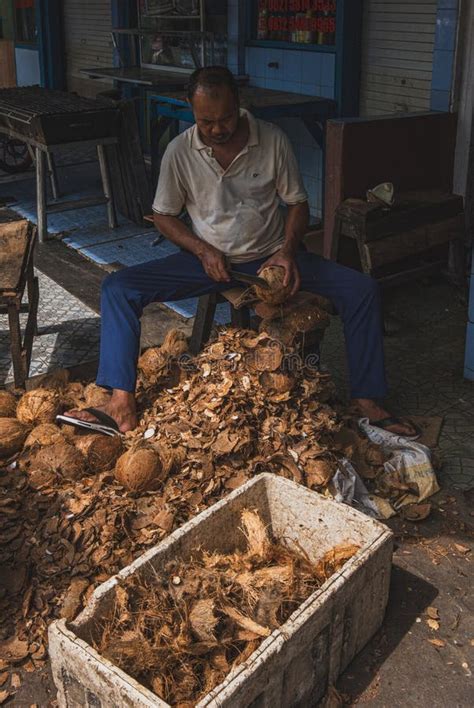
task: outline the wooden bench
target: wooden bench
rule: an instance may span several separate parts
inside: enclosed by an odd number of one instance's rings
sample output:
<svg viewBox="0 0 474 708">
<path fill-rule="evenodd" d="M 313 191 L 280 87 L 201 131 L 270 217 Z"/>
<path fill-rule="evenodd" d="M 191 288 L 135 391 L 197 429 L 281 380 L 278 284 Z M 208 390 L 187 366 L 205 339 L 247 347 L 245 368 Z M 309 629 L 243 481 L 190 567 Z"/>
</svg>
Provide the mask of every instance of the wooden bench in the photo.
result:
<svg viewBox="0 0 474 708">
<path fill-rule="evenodd" d="M 37 237 L 37 229 L 32 223 L 24 220 L 0 223 L 0 312 L 8 315 L 11 352 L 15 386 L 23 387 L 28 377 L 34 336 L 37 332 L 37 315 L 39 296 L 38 280 L 34 273 L 33 255 Z M 22 338 L 20 322 L 20 313 L 28 313 L 25 331 Z M 28 303 L 22 302 L 26 289 Z"/>
</svg>

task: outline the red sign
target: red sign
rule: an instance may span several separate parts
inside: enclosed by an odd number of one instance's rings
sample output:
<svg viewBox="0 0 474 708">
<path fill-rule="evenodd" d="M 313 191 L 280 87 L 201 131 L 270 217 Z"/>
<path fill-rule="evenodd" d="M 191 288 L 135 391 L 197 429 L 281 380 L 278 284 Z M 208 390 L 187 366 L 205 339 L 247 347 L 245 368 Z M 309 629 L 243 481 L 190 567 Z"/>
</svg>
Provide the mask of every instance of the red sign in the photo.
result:
<svg viewBox="0 0 474 708">
<path fill-rule="evenodd" d="M 259 0 L 258 7 L 258 24 L 257 35 L 259 39 L 277 40 L 304 43 L 335 44 L 336 20 L 336 10 L 337 0 Z"/>
</svg>

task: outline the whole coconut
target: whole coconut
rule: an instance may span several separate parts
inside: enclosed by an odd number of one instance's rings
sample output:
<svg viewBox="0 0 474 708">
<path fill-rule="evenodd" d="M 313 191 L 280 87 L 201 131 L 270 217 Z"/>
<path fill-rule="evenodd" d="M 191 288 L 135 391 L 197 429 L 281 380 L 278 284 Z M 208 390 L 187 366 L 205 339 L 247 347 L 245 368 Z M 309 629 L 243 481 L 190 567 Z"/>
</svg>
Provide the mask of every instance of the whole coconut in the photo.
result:
<svg viewBox="0 0 474 708">
<path fill-rule="evenodd" d="M 76 448 L 80 450 L 85 457 L 87 466 L 91 473 L 96 473 L 109 470 L 113 468 L 118 458 L 122 452 L 122 442 L 119 436 L 110 436 L 99 434 L 93 434 L 89 435 L 76 437 L 75 442 Z"/>
<path fill-rule="evenodd" d="M 276 305 L 283 303 L 287 300 L 291 291 L 291 286 L 284 286 L 285 271 L 284 267 L 276 266 L 265 267 L 259 274 L 259 277 L 263 278 L 270 287 L 270 291 L 255 284 L 255 292 L 257 297 L 264 302 L 269 304 Z"/>
<path fill-rule="evenodd" d="M 31 463 L 31 469 L 51 476 L 54 478 L 59 477 L 74 481 L 83 477 L 86 472 L 86 467 L 84 455 L 72 445 L 66 442 L 59 442 L 39 449 Z"/>
<path fill-rule="evenodd" d="M 16 416 L 16 399 L 14 395 L 8 391 L 1 390 L 0 393 L 0 418 L 6 417 L 7 418 Z"/>
<path fill-rule="evenodd" d="M 60 399 L 57 391 L 48 389 L 38 388 L 24 394 L 19 401 L 17 407 L 17 418 L 23 423 L 29 425 L 38 425 L 42 423 L 53 423 L 57 414 L 59 413 L 60 405 Z"/>
<path fill-rule="evenodd" d="M 7 458 L 20 451 L 29 432 L 29 428 L 15 418 L 11 417 L 0 417 L 0 458 Z"/>
<path fill-rule="evenodd" d="M 117 461 L 114 472 L 117 481 L 130 491 L 146 491 L 156 489 L 165 478 L 163 467 L 160 457 L 156 451 L 150 446 L 141 446 L 143 447 L 127 450 Z"/>
<path fill-rule="evenodd" d="M 25 448 L 36 447 L 44 447 L 66 441 L 59 427 L 51 423 L 44 423 L 37 426 L 30 432 L 25 442 Z"/>
<path fill-rule="evenodd" d="M 93 383 L 89 383 L 84 390 L 84 395 L 86 407 L 98 407 L 102 406 L 106 404 L 110 401 L 110 393 L 105 389 Z"/>
</svg>

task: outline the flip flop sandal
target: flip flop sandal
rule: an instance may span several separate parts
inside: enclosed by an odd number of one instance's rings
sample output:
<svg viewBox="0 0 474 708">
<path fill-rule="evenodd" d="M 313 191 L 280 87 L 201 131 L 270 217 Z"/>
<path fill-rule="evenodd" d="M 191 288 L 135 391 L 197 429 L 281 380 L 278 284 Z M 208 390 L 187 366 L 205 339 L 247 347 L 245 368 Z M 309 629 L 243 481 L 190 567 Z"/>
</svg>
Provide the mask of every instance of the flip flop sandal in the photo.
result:
<svg viewBox="0 0 474 708">
<path fill-rule="evenodd" d="M 392 431 L 387 430 L 388 427 L 395 425 L 407 425 L 407 424 L 415 430 L 415 435 L 400 434 L 399 437 L 403 437 L 409 440 L 417 440 L 421 436 L 422 432 L 420 428 L 412 421 L 407 419 L 406 423 L 399 418 L 392 416 L 375 421 L 368 421 L 371 426 L 377 427 L 397 435 Z"/>
<path fill-rule="evenodd" d="M 77 427 L 86 429 L 101 433 L 110 436 L 121 435 L 117 422 L 112 417 L 100 410 L 93 407 L 89 407 L 82 410 L 95 416 L 99 422 L 99 423 L 83 420 L 71 416 L 61 415 L 56 415 L 56 421 Z"/>
</svg>

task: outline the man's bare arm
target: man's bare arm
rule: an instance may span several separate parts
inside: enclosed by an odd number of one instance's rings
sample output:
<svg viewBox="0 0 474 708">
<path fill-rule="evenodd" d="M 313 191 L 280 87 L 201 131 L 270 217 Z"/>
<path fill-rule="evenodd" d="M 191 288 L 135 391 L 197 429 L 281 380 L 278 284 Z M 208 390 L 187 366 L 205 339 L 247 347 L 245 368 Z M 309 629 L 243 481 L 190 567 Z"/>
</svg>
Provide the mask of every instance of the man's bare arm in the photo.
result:
<svg viewBox="0 0 474 708">
<path fill-rule="evenodd" d="M 288 205 L 285 223 L 285 239 L 281 251 L 293 255 L 297 252 L 298 246 L 308 229 L 310 212 L 309 211 L 308 201 L 292 205 Z"/>
<path fill-rule="evenodd" d="M 292 205 L 288 205 L 287 214 L 285 223 L 284 242 L 281 248 L 274 254 L 260 267 L 259 272 L 264 268 L 270 266 L 282 266 L 285 270 L 285 274 L 284 285 L 291 285 L 291 295 L 293 295 L 299 290 L 301 282 L 297 266 L 295 260 L 295 256 L 300 242 L 308 228 L 309 220 L 309 210 L 308 201 Z"/>
<path fill-rule="evenodd" d="M 178 217 L 158 214 L 154 212 L 154 223 L 156 228 L 167 238 L 179 247 L 191 252 L 198 257 L 201 261 L 205 271 L 213 280 L 220 282 L 226 282 L 231 280 L 226 268 L 224 255 L 217 249 L 204 241 L 194 234 Z"/>
</svg>

